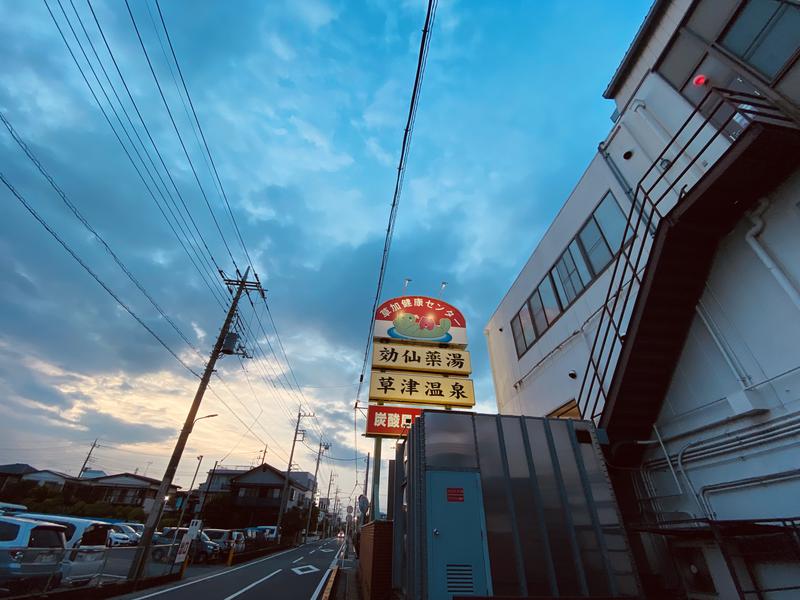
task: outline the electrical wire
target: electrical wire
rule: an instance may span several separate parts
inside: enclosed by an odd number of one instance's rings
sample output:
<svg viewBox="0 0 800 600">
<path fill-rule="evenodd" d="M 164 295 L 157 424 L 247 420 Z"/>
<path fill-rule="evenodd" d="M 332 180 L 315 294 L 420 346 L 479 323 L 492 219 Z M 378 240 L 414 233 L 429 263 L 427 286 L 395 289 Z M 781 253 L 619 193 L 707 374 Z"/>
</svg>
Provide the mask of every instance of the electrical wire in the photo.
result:
<svg viewBox="0 0 800 600">
<path fill-rule="evenodd" d="M 179 357 L 174 350 L 127 305 L 76 253 L 32 207 L 7 179 L 4 174 L 0 171 L 0 179 L 17 199 L 28 211 L 70 255 L 88 274 L 133 318 L 190 373 L 199 379 L 200 375 L 196 372 Z"/>
<path fill-rule="evenodd" d="M 212 169 L 226 206 L 232 223 L 249 265 L 254 266 L 254 265 L 246 246 L 223 185 L 210 149 L 201 125 L 188 88 L 179 62 L 158 0 L 156 0 L 156 5 L 164 32 L 184 90 L 190 106 L 198 130 L 211 165 Z"/>
<path fill-rule="evenodd" d="M 435 17 L 438 0 L 428 0 L 425 22 L 422 32 L 416 72 L 410 102 L 406 124 L 402 140 L 401 149 L 394 189 L 384 243 L 373 306 L 369 318 L 368 334 L 365 346 L 363 362 L 354 404 L 354 440 L 357 454 L 357 409 L 369 361 L 369 352 L 374 331 L 374 320 L 381 297 L 388 260 L 403 183 L 406 166 L 421 90 L 427 60 L 431 31 Z"/>
<path fill-rule="evenodd" d="M 15 141 L 83 226 L 96 238 L 118 266 L 148 300 L 157 311 L 177 333 L 190 348 L 202 358 L 202 354 L 177 325 L 161 307 L 128 268 L 97 230 L 93 227 L 79 210 L 70 200 L 26 144 L 17 133 L 5 115 L 0 110 L 0 119 Z"/>
<path fill-rule="evenodd" d="M 129 0 L 124 0 L 135 32 L 141 48 L 147 62 L 148 66 L 172 125 L 181 146 L 186 157 L 197 184 L 217 230 L 234 267 L 238 271 L 238 266 L 219 223 L 198 175 L 195 167 L 173 115 L 153 66 L 153 65 L 130 6 Z"/>
</svg>

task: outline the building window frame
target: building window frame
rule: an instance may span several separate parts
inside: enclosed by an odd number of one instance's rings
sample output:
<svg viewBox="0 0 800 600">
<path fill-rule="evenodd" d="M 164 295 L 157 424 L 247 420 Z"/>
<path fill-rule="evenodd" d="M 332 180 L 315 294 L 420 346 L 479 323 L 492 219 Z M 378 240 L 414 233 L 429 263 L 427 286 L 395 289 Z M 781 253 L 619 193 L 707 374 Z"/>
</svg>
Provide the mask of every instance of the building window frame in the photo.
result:
<svg viewBox="0 0 800 600">
<path fill-rule="evenodd" d="M 558 258 L 539 281 L 521 307 L 514 315 L 510 321 L 513 343 L 519 361 L 536 343 L 582 296 L 616 260 L 624 248 L 636 237 L 628 232 L 628 237 L 616 251 L 611 246 L 600 224 L 595 218 L 595 213 L 609 195 L 620 211 L 623 221 L 627 222 L 626 212 L 611 188 L 607 188 L 593 207 L 588 216 L 580 225 L 559 254 Z M 590 280 L 584 284 L 581 290 L 568 302 L 563 298 L 553 274 L 558 264 L 566 252 L 571 252 L 570 248 L 574 242 L 581 253 L 581 257 L 590 274 Z M 596 269 L 591 263 L 583 243 L 579 237 L 580 233 L 590 221 L 594 221 L 603 242 L 610 252 L 610 259 L 602 268 Z M 540 288 L 546 281 L 551 286 L 559 312 L 551 321 L 547 316 L 547 312 L 540 294 Z M 535 336 L 531 343 L 527 345 L 522 328 L 520 313 L 524 310 L 529 310 L 528 314 L 534 328 Z M 531 306 L 531 301 L 535 296 L 539 297 L 547 325 L 540 331 Z M 515 319 L 519 321 L 519 327 L 522 337 L 522 344 L 519 344 L 517 329 L 513 326 Z M 526 348 L 520 353 L 520 346 Z M 579 268 L 577 273 L 580 278 Z"/>
</svg>

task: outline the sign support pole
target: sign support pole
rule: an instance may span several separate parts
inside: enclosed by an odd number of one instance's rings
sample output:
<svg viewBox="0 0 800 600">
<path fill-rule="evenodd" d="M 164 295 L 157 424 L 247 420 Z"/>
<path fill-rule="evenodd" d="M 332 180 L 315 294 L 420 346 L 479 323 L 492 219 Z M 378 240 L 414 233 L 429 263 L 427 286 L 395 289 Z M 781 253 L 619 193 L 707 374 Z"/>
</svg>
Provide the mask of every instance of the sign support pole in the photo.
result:
<svg viewBox="0 0 800 600">
<path fill-rule="evenodd" d="M 376 437 L 374 441 L 373 460 L 372 498 L 371 499 L 371 521 L 377 520 L 380 514 L 379 499 L 381 464 L 381 446 L 382 438 Z"/>
</svg>

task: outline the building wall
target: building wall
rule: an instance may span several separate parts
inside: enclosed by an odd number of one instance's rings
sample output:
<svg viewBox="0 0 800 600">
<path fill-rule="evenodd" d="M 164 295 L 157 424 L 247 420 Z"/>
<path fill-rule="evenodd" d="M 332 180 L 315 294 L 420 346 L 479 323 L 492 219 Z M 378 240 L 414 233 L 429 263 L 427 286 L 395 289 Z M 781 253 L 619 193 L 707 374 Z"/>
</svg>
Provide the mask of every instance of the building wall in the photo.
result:
<svg viewBox="0 0 800 600">
<path fill-rule="evenodd" d="M 800 233 L 800 171 L 779 183 L 753 214 L 745 215 L 721 243 L 650 440 L 639 440 L 645 447 L 642 472 L 626 471 L 619 475 L 639 480 L 633 505 L 643 513 L 627 518 L 658 523 L 675 519 L 758 520 L 796 516 L 800 484 Z M 781 72 L 770 79 L 731 53 L 722 42 L 731 18 L 748 7 L 739 0 L 681 0 L 668 3 L 656 28 L 618 87 L 614 99 L 621 114 L 576 187 L 487 325 L 486 332 L 499 413 L 544 416 L 577 397 L 608 285 L 609 272 L 604 273 L 519 359 L 509 323 L 605 192 L 611 190 L 624 209 L 631 207 L 631 192 L 640 183 L 648 187 L 661 172 L 658 155 L 689 116 L 706 88 L 691 88 L 693 79 L 700 72 L 710 77 L 710 84 L 761 94 L 800 123 L 800 61 L 792 57 Z M 658 576 L 674 582 L 693 565 L 691 556 L 702 556 L 717 593 L 695 597 L 738 597 L 719 545 L 707 540 L 642 535 L 642 552 Z M 748 588 L 796 585 L 800 577 L 797 565 L 764 563 L 753 560 Z M 666 181 L 677 189 L 700 179 L 736 137 L 735 124 L 703 154 L 681 181 Z M 710 133 L 699 136 L 687 152 L 694 157 Z M 791 43 L 800 37 L 800 27 L 786 33 Z M 694 584 L 688 576 L 682 583 L 692 598 Z M 606 387 L 614 370 L 617 355 L 612 355 Z M 664 210 L 677 199 L 666 196 Z M 670 459 L 658 442 L 659 432 Z"/>
<path fill-rule="evenodd" d="M 690 443 L 704 455 L 690 457 L 683 465 L 699 497 L 693 498 L 690 490 L 664 504 L 666 510 L 722 519 L 780 518 L 797 514 L 796 499 L 800 493 L 800 457 L 797 448 L 800 438 L 800 292 L 800 173 L 796 173 L 765 200 L 762 210 L 763 228 L 756 240 L 774 261 L 773 271 L 762 261 L 747 238 L 754 227 L 753 217 L 745 217 L 723 241 L 716 257 L 657 424 L 669 452 L 675 456 Z M 647 456 L 657 495 L 675 491 L 676 486 L 659 451 L 651 450 Z M 786 281 L 781 285 L 777 272 L 783 272 Z"/>
</svg>

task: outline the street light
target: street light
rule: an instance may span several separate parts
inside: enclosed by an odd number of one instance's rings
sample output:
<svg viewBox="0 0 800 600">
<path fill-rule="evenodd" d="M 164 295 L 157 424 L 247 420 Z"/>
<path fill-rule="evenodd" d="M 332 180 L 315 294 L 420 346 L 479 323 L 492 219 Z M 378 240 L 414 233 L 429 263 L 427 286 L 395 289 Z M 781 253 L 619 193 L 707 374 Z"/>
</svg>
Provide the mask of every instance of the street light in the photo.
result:
<svg viewBox="0 0 800 600">
<path fill-rule="evenodd" d="M 216 414 L 211 414 L 196 418 L 193 422 L 192 427 L 200 420 L 205 419 L 216 417 L 219 415 L 215 413 Z"/>
</svg>

